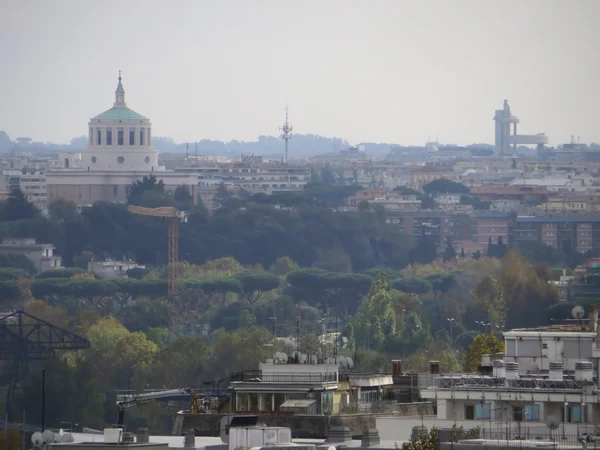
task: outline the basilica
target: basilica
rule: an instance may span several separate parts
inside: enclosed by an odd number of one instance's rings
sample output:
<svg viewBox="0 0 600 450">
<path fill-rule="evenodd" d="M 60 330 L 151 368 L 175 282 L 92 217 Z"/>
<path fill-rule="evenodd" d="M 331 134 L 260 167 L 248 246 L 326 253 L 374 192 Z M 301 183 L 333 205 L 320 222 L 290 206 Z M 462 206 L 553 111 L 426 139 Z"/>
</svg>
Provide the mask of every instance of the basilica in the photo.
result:
<svg viewBox="0 0 600 450">
<path fill-rule="evenodd" d="M 49 202 L 59 199 L 64 199 L 80 205 L 88 205 L 98 201 L 125 202 L 132 184 L 145 176 L 153 175 L 160 181 L 162 180 L 168 191 L 173 191 L 177 186 L 186 185 L 195 202 L 197 202 L 197 179 L 194 175 L 169 171 L 158 164 L 158 153 L 151 145 L 152 128 L 150 119 L 130 109 L 125 101 L 125 92 L 120 71 L 115 95 L 115 101 L 111 108 L 90 119 L 88 144 L 79 158 L 61 157 L 60 165 L 46 172 L 47 189 Z"/>
</svg>

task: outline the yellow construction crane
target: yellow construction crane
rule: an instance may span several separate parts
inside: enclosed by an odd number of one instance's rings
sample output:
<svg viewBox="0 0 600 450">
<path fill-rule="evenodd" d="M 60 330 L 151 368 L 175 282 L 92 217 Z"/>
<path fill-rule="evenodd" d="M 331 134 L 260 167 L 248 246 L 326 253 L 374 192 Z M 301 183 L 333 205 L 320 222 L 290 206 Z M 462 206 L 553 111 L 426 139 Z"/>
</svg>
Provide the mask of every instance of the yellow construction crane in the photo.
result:
<svg viewBox="0 0 600 450">
<path fill-rule="evenodd" d="M 127 209 L 130 213 L 149 216 L 158 217 L 168 220 L 169 225 L 168 228 L 168 296 L 172 297 L 177 295 L 178 291 L 178 227 L 179 222 L 187 222 L 187 214 L 172 207 L 148 208 L 130 205 Z"/>
</svg>

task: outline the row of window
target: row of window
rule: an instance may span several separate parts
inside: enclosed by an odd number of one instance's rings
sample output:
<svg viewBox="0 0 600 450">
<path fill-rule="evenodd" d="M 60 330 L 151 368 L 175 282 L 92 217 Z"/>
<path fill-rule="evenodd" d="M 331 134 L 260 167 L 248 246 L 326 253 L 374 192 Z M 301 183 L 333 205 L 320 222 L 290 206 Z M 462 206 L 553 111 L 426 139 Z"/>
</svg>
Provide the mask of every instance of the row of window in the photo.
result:
<svg viewBox="0 0 600 450">
<path fill-rule="evenodd" d="M 540 409 L 539 405 L 528 405 L 524 406 L 513 406 L 513 420 L 518 422 L 525 421 L 540 421 Z M 465 419 L 470 420 L 480 420 L 491 419 L 491 403 L 480 403 L 475 405 L 465 405 Z"/>
<path fill-rule="evenodd" d="M 105 133 L 106 145 L 120 145 L 125 145 L 125 127 L 118 127 L 116 130 L 116 142 L 113 144 L 113 128 L 106 128 Z M 139 128 L 139 141 L 138 145 L 146 145 L 145 143 L 146 129 L 147 131 L 147 143 L 151 142 L 151 128 Z M 130 127 L 128 134 L 128 145 L 132 146 L 135 145 L 135 138 L 136 128 Z M 103 128 L 96 128 L 96 145 L 102 145 L 103 137 Z M 89 141 L 90 145 L 93 145 L 93 129 L 90 127 Z"/>
<path fill-rule="evenodd" d="M 513 406 L 512 410 L 513 420 L 516 422 L 529 421 L 540 421 L 540 406 L 536 404 L 520 406 Z M 484 420 L 492 418 L 492 409 L 490 403 L 481 403 L 474 405 L 465 405 L 465 419 L 470 420 Z M 564 417 L 567 422 L 572 423 L 578 423 L 582 422 L 582 407 L 579 405 L 568 406 L 565 418 L 565 411 L 562 412 L 561 417 Z"/>
<path fill-rule="evenodd" d="M 123 164 L 125 162 L 125 158 L 123 156 L 119 156 L 118 158 L 117 156 L 117 161 L 119 164 Z M 97 162 L 97 158 L 96 156 L 92 156 L 91 158 L 91 162 L 94 164 L 98 163 Z M 144 160 L 146 164 L 149 164 L 150 162 L 150 157 L 146 156 Z"/>
</svg>

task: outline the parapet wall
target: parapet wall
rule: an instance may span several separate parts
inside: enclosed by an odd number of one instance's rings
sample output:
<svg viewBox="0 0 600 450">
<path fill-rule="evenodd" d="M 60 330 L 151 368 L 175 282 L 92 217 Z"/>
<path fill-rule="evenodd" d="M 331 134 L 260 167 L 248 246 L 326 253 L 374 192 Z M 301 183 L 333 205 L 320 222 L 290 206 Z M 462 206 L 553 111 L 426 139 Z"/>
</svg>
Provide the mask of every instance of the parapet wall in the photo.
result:
<svg viewBox="0 0 600 450">
<path fill-rule="evenodd" d="M 322 439 L 327 438 L 330 427 L 348 427 L 354 437 L 362 436 L 363 430 L 376 428 L 376 418 L 383 414 L 353 414 L 351 415 L 260 415 L 260 422 L 267 426 L 282 427 L 287 427 L 291 429 L 293 438 L 301 438 Z M 196 436 L 220 436 L 220 419 L 229 414 L 192 414 L 183 412 L 176 415 L 173 428 L 173 435 L 183 435 L 188 429 L 194 429 Z M 388 415 L 396 417 L 410 416 L 433 415 L 433 408 L 431 403 L 407 403 L 398 405 L 398 413 Z"/>
</svg>

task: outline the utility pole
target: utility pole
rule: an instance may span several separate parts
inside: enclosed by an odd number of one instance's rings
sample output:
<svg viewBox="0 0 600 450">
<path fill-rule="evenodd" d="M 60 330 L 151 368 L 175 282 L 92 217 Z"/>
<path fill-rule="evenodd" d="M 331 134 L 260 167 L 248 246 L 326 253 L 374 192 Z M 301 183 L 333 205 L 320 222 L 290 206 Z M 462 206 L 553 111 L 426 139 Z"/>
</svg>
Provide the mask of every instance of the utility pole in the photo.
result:
<svg viewBox="0 0 600 450">
<path fill-rule="evenodd" d="M 456 319 L 452 318 L 447 318 L 450 324 L 450 347 L 452 350 L 453 346 L 453 328 L 452 328 L 454 320 Z"/>
</svg>

